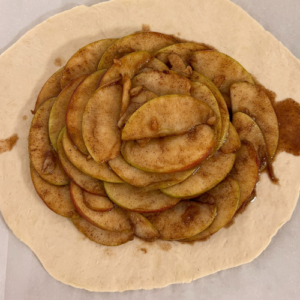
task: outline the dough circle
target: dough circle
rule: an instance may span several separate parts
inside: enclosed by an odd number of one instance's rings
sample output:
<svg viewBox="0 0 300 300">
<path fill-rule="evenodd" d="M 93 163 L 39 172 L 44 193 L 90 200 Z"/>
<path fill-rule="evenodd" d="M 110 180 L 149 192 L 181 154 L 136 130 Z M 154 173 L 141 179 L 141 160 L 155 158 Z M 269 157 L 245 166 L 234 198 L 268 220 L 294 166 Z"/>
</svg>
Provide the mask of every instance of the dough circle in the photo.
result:
<svg viewBox="0 0 300 300">
<path fill-rule="evenodd" d="M 99 39 L 120 37 L 140 30 L 143 24 L 149 25 L 151 30 L 176 35 L 186 39 L 206 43 L 235 58 L 264 85 L 277 93 L 277 99 L 281 100 L 290 97 L 300 102 L 300 62 L 277 40 L 239 7 L 227 0 L 193 0 L 187 1 L 165 0 L 114 0 L 89 7 L 80 6 L 50 18 L 27 33 L 0 57 L 0 80 L 1 84 L 0 101 L 1 138 L 6 138 L 15 133 L 19 135 L 19 141 L 12 151 L 0 155 L 0 164 L 2 172 L 0 183 L 1 196 L 0 201 L 0 208 L 5 220 L 16 236 L 31 248 L 48 272 L 55 278 L 63 283 L 93 291 L 117 291 L 159 288 L 170 284 L 188 282 L 215 272 L 250 262 L 263 251 L 281 226 L 289 220 L 296 205 L 300 184 L 300 158 L 283 153 L 278 156 L 275 163 L 275 171 L 280 180 L 280 186 L 273 185 L 264 173 L 257 188 L 257 198 L 244 213 L 236 218 L 234 225 L 227 229 L 223 229 L 206 241 L 191 245 L 174 242 L 157 241 L 153 243 L 147 243 L 138 239 L 119 247 L 109 247 L 101 246 L 87 239 L 72 225 L 70 221 L 51 212 L 36 194 L 30 179 L 27 139 L 30 123 L 21 119 L 23 115 L 33 109 L 38 92 L 48 77 L 58 69 L 57 62 L 61 61 L 63 65 L 74 52 L 85 44 Z M 141 248 L 148 249 L 146 254 Z"/>
</svg>

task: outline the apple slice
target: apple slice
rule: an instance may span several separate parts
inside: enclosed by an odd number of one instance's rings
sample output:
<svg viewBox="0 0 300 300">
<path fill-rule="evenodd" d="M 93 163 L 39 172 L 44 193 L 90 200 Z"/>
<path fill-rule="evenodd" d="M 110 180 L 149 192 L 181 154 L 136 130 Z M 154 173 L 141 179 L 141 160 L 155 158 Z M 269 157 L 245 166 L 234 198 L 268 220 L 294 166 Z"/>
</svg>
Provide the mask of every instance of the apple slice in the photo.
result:
<svg viewBox="0 0 300 300">
<path fill-rule="evenodd" d="M 121 232 L 123 231 L 128 232 L 132 231 L 131 225 L 126 215 L 120 207 L 116 207 L 109 211 L 105 212 L 98 212 L 90 209 L 85 205 L 84 200 L 83 192 L 81 188 L 77 185 L 71 181 L 70 187 L 70 191 L 72 200 L 79 214 L 88 221 L 94 225 L 102 229 L 110 231 L 117 231 Z"/>
<path fill-rule="evenodd" d="M 266 167 L 267 161 L 267 150 L 265 141 L 262 132 L 256 123 L 252 118 L 242 112 L 238 112 L 233 115 L 232 122 L 233 126 L 235 127 L 241 141 L 245 140 L 251 142 L 254 147 L 258 155 L 259 165 L 261 171 Z"/>
<path fill-rule="evenodd" d="M 254 83 L 254 82 L 250 74 L 235 60 L 229 56 L 223 53 L 215 51 L 208 50 L 204 50 L 193 53 L 190 60 L 192 66 L 195 71 L 202 74 L 214 82 L 222 93 L 228 94 L 231 85 L 236 82 L 245 81 L 250 83 Z"/>
<path fill-rule="evenodd" d="M 138 51 L 144 51 L 155 52 L 160 49 L 178 42 L 176 39 L 168 35 L 163 34 L 155 32 L 138 32 L 140 33 L 135 33 L 124 37 L 115 42 L 112 46 L 108 48 L 106 52 L 103 55 L 98 66 L 98 69 L 107 69 L 112 65 L 115 58 L 119 58 L 126 53 Z"/>
<path fill-rule="evenodd" d="M 206 124 L 208 120 L 214 116 L 214 111 L 205 103 L 187 95 L 166 95 L 154 99 L 148 102 L 138 109 L 130 118 L 122 131 L 122 140 L 134 140 L 148 138 L 155 138 L 182 134 L 188 131 L 197 125 Z"/>
<path fill-rule="evenodd" d="M 89 155 L 88 151 L 84 143 L 82 135 L 82 120 L 85 107 L 89 99 L 99 86 L 101 80 L 106 71 L 107 70 L 100 70 L 92 74 L 82 81 L 74 92 L 70 100 L 66 116 L 66 124 L 68 132 L 73 142 L 78 149 L 85 155 Z"/>
<path fill-rule="evenodd" d="M 93 194 L 105 196 L 106 194 L 103 186 L 103 182 L 94 178 L 91 177 L 83 173 L 72 164 L 67 157 L 64 150 L 62 140 L 63 136 L 66 131 L 66 130 L 65 126 L 62 130 L 57 142 L 57 152 L 61 163 L 67 175 L 77 184 L 84 190 Z"/>
<path fill-rule="evenodd" d="M 83 191 L 83 201 L 86 206 L 92 210 L 97 211 L 106 212 L 104 211 L 109 211 L 114 208 L 114 204 L 106 197 L 97 195 L 91 194 L 87 192 Z"/>
<path fill-rule="evenodd" d="M 159 238 L 159 234 L 157 230 L 151 223 L 148 219 L 139 213 L 135 212 L 132 212 L 128 211 L 127 214 L 131 223 L 132 223 L 133 227 L 133 231 L 136 236 L 149 242 L 152 242 Z"/>
<path fill-rule="evenodd" d="M 153 99 L 159 97 L 156 94 L 148 90 L 142 86 L 138 86 L 141 87 L 141 91 L 137 94 L 133 94 L 131 99 L 131 103 L 135 103 L 144 104 L 149 101 Z M 130 90 L 133 91 L 134 89 Z"/>
<path fill-rule="evenodd" d="M 51 98 L 56 97 L 58 96 L 61 91 L 60 81 L 61 79 L 64 67 L 62 67 L 62 68 L 55 72 L 46 82 L 42 88 L 39 94 L 36 102 L 34 111 L 31 113 L 35 114 L 40 105 L 45 101 Z"/>
<path fill-rule="evenodd" d="M 53 106 L 50 114 L 49 123 L 49 134 L 52 146 L 53 146 L 56 151 L 57 147 L 57 140 L 62 128 L 66 126 L 65 120 L 69 102 L 73 93 L 80 83 L 85 79 L 87 75 L 83 75 L 75 80 L 71 83 L 63 90 L 61 92 L 57 98 Z"/>
<path fill-rule="evenodd" d="M 67 185 L 69 182 L 69 178 L 64 171 L 59 161 L 53 148 L 50 143 L 48 128 L 48 123 L 50 114 L 52 107 L 56 100 L 56 98 L 52 98 L 43 102 L 39 107 L 35 114 L 32 120 L 28 140 L 29 144 L 28 148 L 29 152 L 30 160 L 33 166 L 38 173 L 43 179 L 49 183 L 56 185 Z"/>
<path fill-rule="evenodd" d="M 75 218 L 79 216 L 71 200 L 70 193 L 69 185 L 63 186 L 57 186 L 50 184 L 42 179 L 35 170 L 32 164 L 30 164 L 30 169 L 32 181 L 34 185 L 36 191 L 40 197 L 44 202 L 47 206 L 50 209 L 57 214 L 69 218 Z"/>
<path fill-rule="evenodd" d="M 241 112 L 245 113 L 255 120 L 255 121 L 260 128 L 264 136 L 268 152 L 269 157 L 272 159 L 275 154 L 278 145 L 279 135 L 278 120 L 274 109 L 270 100 L 267 95 L 261 87 L 248 83 L 244 82 L 240 82 L 232 85 L 230 89 L 231 100 L 232 104 L 232 113 Z"/>
<path fill-rule="evenodd" d="M 237 151 L 240 147 L 241 144 L 239 136 L 235 128 L 232 124 L 231 121 L 229 125 L 228 135 L 224 143 L 220 149 L 224 154 L 231 153 Z"/>
<path fill-rule="evenodd" d="M 61 80 L 61 88 L 64 89 L 68 85 L 74 80 L 79 77 L 83 75 L 87 75 L 97 71 L 98 64 L 103 54 L 111 45 L 117 41 L 117 39 L 105 39 L 96 41 L 85 46 L 78 50 L 69 60 L 64 68 Z"/>
<path fill-rule="evenodd" d="M 90 154 L 97 163 L 102 163 L 114 158 L 119 154 L 121 145 L 121 136 L 120 131 L 117 125 L 120 116 L 122 99 L 122 87 L 117 84 L 98 89 L 89 100 L 87 104 L 84 112 L 82 124 L 83 138 L 86 146 Z"/>
<path fill-rule="evenodd" d="M 119 175 L 124 181 L 134 186 L 139 187 L 146 187 L 147 190 L 164 188 L 171 186 L 184 180 L 192 174 L 196 169 L 191 169 L 186 171 L 167 174 L 159 173 L 148 172 L 137 169 L 130 165 L 125 161 L 121 155 L 120 155 L 109 162 L 109 165 L 115 173 Z"/>
<path fill-rule="evenodd" d="M 240 188 L 240 199 L 238 207 L 239 208 L 245 203 L 250 196 L 256 185 L 258 179 L 259 173 L 259 166 L 257 154 L 253 145 L 249 142 L 243 141 L 240 148 L 236 154 L 236 160 L 233 168 L 231 172 L 232 177 L 237 180 Z"/>
<path fill-rule="evenodd" d="M 65 131 L 62 138 L 63 148 L 65 153 L 67 157 L 74 166 L 87 175 L 97 179 L 106 181 L 110 182 L 121 183 L 124 181 L 116 175 L 109 167 L 107 163 L 100 164 L 96 162 L 92 159 L 89 159 L 74 147 L 74 146 L 68 135 L 67 131 Z"/>
<path fill-rule="evenodd" d="M 238 206 L 240 196 L 240 192 L 238 182 L 234 179 L 228 176 L 227 178 L 207 193 L 203 195 L 195 200 L 205 204 L 207 200 L 207 196 L 211 196 L 214 198 L 217 209 L 217 213 L 216 217 L 210 226 L 206 229 L 200 233 L 188 239 L 188 241 L 195 241 L 202 240 L 206 239 L 218 231 L 223 227 L 230 222 L 235 213 Z"/>
<path fill-rule="evenodd" d="M 142 148 L 134 141 L 129 141 L 123 144 L 122 149 L 122 155 L 127 162 L 136 168 L 150 172 L 163 173 L 169 173 L 187 170 L 195 166 L 208 157 L 212 150 L 214 145 L 214 132 L 209 125 L 199 125 L 189 132 L 179 136 L 174 136 L 151 140 Z"/>
<path fill-rule="evenodd" d="M 213 221 L 216 215 L 216 206 L 212 204 L 192 202 L 193 201 L 182 201 L 172 208 L 165 211 L 153 214 L 147 215 L 147 218 L 153 225 L 158 231 L 161 239 L 168 240 L 179 240 L 188 238 L 193 236 L 201 232 L 207 228 Z"/>
<path fill-rule="evenodd" d="M 123 75 L 123 84 L 122 99 L 122 103 L 120 117 L 122 117 L 125 113 L 128 108 L 129 105 L 131 100 L 130 94 L 131 86 L 131 79 L 127 73 Z"/>
<path fill-rule="evenodd" d="M 162 71 L 164 72 L 159 71 L 151 70 L 153 71 L 148 71 L 140 74 L 133 78 L 132 83 L 132 87 L 143 86 L 149 90 L 160 96 L 173 94 L 177 94 L 190 95 L 191 84 L 189 79 L 183 76 L 176 72 L 172 71 Z"/>
<path fill-rule="evenodd" d="M 174 197 L 179 198 L 189 199 L 197 196 L 206 192 L 211 189 L 219 183 L 225 178 L 232 168 L 234 164 L 235 158 L 235 154 L 233 153 L 225 154 L 219 151 L 213 156 L 201 163 L 198 169 L 194 174 L 190 176 L 185 180 L 169 188 L 161 189 L 164 194 Z"/>
<path fill-rule="evenodd" d="M 143 68 L 138 71 L 138 74 L 148 71 L 152 70 L 163 71 L 168 71 L 169 69 L 164 63 L 159 60 L 155 58 L 152 58 Z"/>
<path fill-rule="evenodd" d="M 104 186 L 107 194 L 110 199 L 116 204 L 120 207 L 124 208 L 128 210 L 142 213 L 155 212 L 165 210 L 177 204 L 181 200 L 164 195 L 160 190 L 148 191 L 142 188 L 138 188 L 127 184 L 117 184 L 104 182 Z"/>
<path fill-rule="evenodd" d="M 134 237 L 133 232 L 129 231 L 130 232 L 126 232 L 110 231 L 104 230 L 95 226 L 83 218 L 78 218 L 76 219 L 72 219 L 72 221 L 76 228 L 88 238 L 92 241 L 105 246 L 118 246 L 128 242 L 134 239 Z"/>
</svg>

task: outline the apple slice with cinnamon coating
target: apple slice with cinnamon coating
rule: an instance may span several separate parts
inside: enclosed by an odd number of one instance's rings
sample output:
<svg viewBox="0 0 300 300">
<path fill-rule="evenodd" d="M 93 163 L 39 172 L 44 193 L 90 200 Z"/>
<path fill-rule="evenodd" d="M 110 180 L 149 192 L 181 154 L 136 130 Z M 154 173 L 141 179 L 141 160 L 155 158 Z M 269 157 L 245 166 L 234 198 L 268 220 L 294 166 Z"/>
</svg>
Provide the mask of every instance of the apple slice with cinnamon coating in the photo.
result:
<svg viewBox="0 0 300 300">
<path fill-rule="evenodd" d="M 98 195 L 91 194 L 85 191 L 83 191 L 83 200 L 85 205 L 92 210 L 96 211 L 100 211 L 104 212 L 105 211 L 110 211 L 112 208 L 113 210 L 114 205 L 107 197 Z"/>
<path fill-rule="evenodd" d="M 137 72 L 137 74 L 139 74 L 148 71 L 153 70 L 162 71 L 166 71 L 170 69 L 164 64 L 164 63 L 159 60 L 155 58 L 152 58 L 144 67 Z"/>
<path fill-rule="evenodd" d="M 220 151 L 221 151 L 226 154 L 228 153 L 232 153 L 238 150 L 239 149 L 241 144 L 239 136 L 235 128 L 232 124 L 231 121 L 229 125 L 228 135 L 224 143 L 220 149 Z"/>
</svg>

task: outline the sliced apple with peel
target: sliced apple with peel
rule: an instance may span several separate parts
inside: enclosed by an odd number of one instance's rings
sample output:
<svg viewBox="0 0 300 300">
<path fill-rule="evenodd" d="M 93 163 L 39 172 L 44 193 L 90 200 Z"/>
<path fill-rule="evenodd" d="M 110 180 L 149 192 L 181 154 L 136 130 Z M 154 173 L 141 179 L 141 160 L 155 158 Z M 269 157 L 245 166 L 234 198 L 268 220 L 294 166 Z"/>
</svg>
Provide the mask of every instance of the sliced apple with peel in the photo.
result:
<svg viewBox="0 0 300 300">
<path fill-rule="evenodd" d="M 138 188 L 126 183 L 122 184 L 117 184 L 104 182 L 105 190 L 110 200 L 119 206 L 127 210 L 143 213 L 154 212 L 161 211 L 169 208 L 177 204 L 181 200 L 175 198 L 164 195 L 160 190 L 155 190 L 149 191 L 143 188 Z"/>
<path fill-rule="evenodd" d="M 162 48 L 166 47 L 173 44 L 177 43 L 177 40 L 171 36 L 160 33 L 154 32 L 138 32 L 140 33 L 135 33 L 124 37 L 115 42 L 112 46 L 108 48 L 106 52 L 103 55 L 98 65 L 98 69 L 104 69 L 108 68 L 113 64 L 113 60 L 122 56 L 127 53 L 138 51 L 144 51 L 155 52 Z"/>
<path fill-rule="evenodd" d="M 152 242 L 159 238 L 159 234 L 157 230 L 151 223 L 148 219 L 141 214 L 136 212 L 128 211 L 127 214 L 129 218 L 129 219 L 133 226 L 133 230 L 134 234 L 140 238 L 149 242 Z"/>
<path fill-rule="evenodd" d="M 66 132 L 66 128 L 64 127 L 59 136 L 57 144 L 57 151 L 59 158 L 64 170 L 71 180 L 75 182 L 78 185 L 84 190 L 88 192 L 93 194 L 105 196 L 106 194 L 103 186 L 103 182 L 99 180 L 89 176 L 85 174 L 75 167 L 70 161 L 66 155 L 64 150 L 62 141 L 64 133 Z"/>
<path fill-rule="evenodd" d="M 70 100 L 75 90 L 81 82 L 85 79 L 87 75 L 83 75 L 72 82 L 64 88 L 58 96 L 52 108 L 49 119 L 49 134 L 51 143 L 55 150 L 57 149 L 57 140 L 59 135 L 61 131 L 66 125 L 65 118 L 66 120 L 66 115 L 69 103 Z"/>
<path fill-rule="evenodd" d="M 109 211 L 114 208 L 114 205 L 107 197 L 98 195 L 91 194 L 85 191 L 83 191 L 83 200 L 85 205 L 92 210 L 96 211 L 100 211 L 104 212 L 105 211 Z"/>
<path fill-rule="evenodd" d="M 249 83 L 243 82 L 239 82 L 241 83 L 236 83 L 231 86 L 230 91 L 232 106 L 232 113 L 241 112 L 245 113 L 255 120 L 255 121 L 260 128 L 264 136 L 266 144 L 269 157 L 272 159 L 275 154 L 278 145 L 279 135 L 278 120 L 274 109 L 270 100 L 267 95 L 261 87 Z"/>
<path fill-rule="evenodd" d="M 40 197 L 44 202 L 47 206 L 50 209 L 57 214 L 69 218 L 75 218 L 79 216 L 71 200 L 70 194 L 70 190 L 69 185 L 61 186 L 57 186 L 50 184 L 42 179 L 38 174 L 34 168 L 32 164 L 30 164 L 30 169 L 32 181 L 36 191 Z"/>
<path fill-rule="evenodd" d="M 105 212 L 100 212 L 92 210 L 87 207 L 84 202 L 83 190 L 79 186 L 72 182 L 71 181 L 70 187 L 70 191 L 72 200 L 79 214 L 89 222 L 98 227 L 105 230 L 111 231 L 128 232 L 132 231 L 131 225 L 128 218 L 121 208 L 115 207 L 109 211 Z"/>
<path fill-rule="evenodd" d="M 180 240 L 188 238 L 194 236 L 199 233 L 206 229 L 213 221 L 216 215 L 216 206 L 213 204 L 201 203 L 189 201 L 182 201 L 172 208 L 162 212 L 147 215 L 147 218 L 153 225 L 158 231 L 161 239 L 168 240 Z"/>
<path fill-rule="evenodd" d="M 254 83 L 253 79 L 249 73 L 245 70 L 241 64 L 229 56 L 223 53 L 215 51 L 208 50 L 204 50 L 193 53 L 190 59 L 190 63 L 195 71 L 202 74 L 214 82 L 222 93 L 228 94 L 231 85 L 236 82 L 245 81 L 250 83 Z"/>
<path fill-rule="evenodd" d="M 169 188 L 161 189 L 164 194 L 174 197 L 184 199 L 189 199 L 200 195 L 206 192 L 211 189 L 223 180 L 231 170 L 234 164 L 235 160 L 235 154 L 233 153 L 225 154 L 219 151 L 215 155 L 202 162 L 196 172 L 185 180 Z"/>
<path fill-rule="evenodd" d="M 142 148 L 134 141 L 130 141 L 123 143 L 122 150 L 122 155 L 127 162 L 136 168 L 150 172 L 163 173 L 170 173 L 187 170 L 192 168 L 208 157 L 212 150 L 215 142 L 214 130 L 209 125 L 200 125 L 193 128 L 190 132 L 177 136 L 173 136 L 156 139 L 152 139 Z"/>
<path fill-rule="evenodd" d="M 64 132 L 62 139 L 63 148 L 67 157 L 74 166 L 87 175 L 97 179 L 106 181 L 110 182 L 121 183 L 124 181 L 114 173 L 109 167 L 107 163 L 100 164 L 96 162 L 92 159 L 88 159 L 88 157 L 84 155 L 78 150 L 74 146 L 69 136 L 67 131 Z"/>
<path fill-rule="evenodd" d="M 237 151 L 240 147 L 241 144 L 239 136 L 235 128 L 232 124 L 231 121 L 229 125 L 228 135 L 224 143 L 220 149 L 223 153 L 228 154 L 226 153 L 231 153 Z"/>
<path fill-rule="evenodd" d="M 170 69 L 164 64 L 164 63 L 157 59 L 153 57 L 143 68 L 138 71 L 138 74 L 148 71 L 153 70 L 162 71 L 166 71 Z"/>
<path fill-rule="evenodd" d="M 237 180 L 240 188 L 240 199 L 238 207 L 239 208 L 245 203 L 246 203 L 251 194 L 255 188 L 258 179 L 259 173 L 259 166 L 258 157 L 256 151 L 254 147 L 250 142 L 246 141 L 242 141 L 240 149 L 236 152 L 236 160 L 233 168 L 230 174 L 233 178 Z"/>
<path fill-rule="evenodd" d="M 120 117 L 122 98 L 122 87 L 117 84 L 98 89 L 89 100 L 87 104 L 84 112 L 82 125 L 83 137 L 86 146 L 90 154 L 97 163 L 103 163 L 119 155 L 121 144 L 121 134 L 117 124 Z"/>
<path fill-rule="evenodd" d="M 92 43 L 88 44 L 77 51 L 69 60 L 64 68 L 61 80 L 61 87 L 62 89 L 69 85 L 72 81 L 81 76 L 86 74 L 87 75 L 92 73 L 96 71 L 100 60 L 105 51 L 114 43 L 118 40 L 116 39 L 105 39 L 97 41 Z"/>
<path fill-rule="evenodd" d="M 29 134 L 28 141 L 29 144 L 28 149 L 31 163 L 37 172 L 43 179 L 49 183 L 56 185 L 67 185 L 70 181 L 68 176 L 64 171 L 58 158 L 50 142 L 49 136 L 48 125 L 49 118 L 52 107 L 56 100 L 56 98 L 52 98 L 45 101 L 40 105 L 33 118 L 32 121 Z"/>
<path fill-rule="evenodd" d="M 99 86 L 101 80 L 106 71 L 107 70 L 99 70 L 86 78 L 82 81 L 74 92 L 69 102 L 69 103 L 66 115 L 66 124 L 69 135 L 76 147 L 85 155 L 89 155 L 88 151 L 84 143 L 82 135 L 82 120 L 85 107 L 92 94 L 96 91 Z"/>
<path fill-rule="evenodd" d="M 207 123 L 209 119 L 215 117 L 214 111 L 205 103 L 187 95 L 178 95 L 167 95 L 156 98 L 148 102 L 138 109 L 130 118 L 122 131 L 122 140 L 134 140 L 148 138 L 155 138 L 182 134 L 193 128 L 194 126 Z"/>
<path fill-rule="evenodd" d="M 259 165 L 261 171 L 265 168 L 268 160 L 267 155 L 266 145 L 263 134 L 259 127 L 253 119 L 249 116 L 241 112 L 238 112 L 233 115 L 232 122 L 233 126 L 235 127 L 241 141 L 245 140 L 251 142 L 254 147 L 258 155 Z"/>
<path fill-rule="evenodd" d="M 128 164 L 120 154 L 119 156 L 114 159 L 109 161 L 109 165 L 114 172 L 127 183 L 137 187 L 143 187 L 148 189 L 146 190 L 165 188 L 173 185 L 184 180 L 192 174 L 196 169 L 192 169 L 185 171 L 173 173 L 168 174 L 148 172 L 140 170 Z"/>
</svg>

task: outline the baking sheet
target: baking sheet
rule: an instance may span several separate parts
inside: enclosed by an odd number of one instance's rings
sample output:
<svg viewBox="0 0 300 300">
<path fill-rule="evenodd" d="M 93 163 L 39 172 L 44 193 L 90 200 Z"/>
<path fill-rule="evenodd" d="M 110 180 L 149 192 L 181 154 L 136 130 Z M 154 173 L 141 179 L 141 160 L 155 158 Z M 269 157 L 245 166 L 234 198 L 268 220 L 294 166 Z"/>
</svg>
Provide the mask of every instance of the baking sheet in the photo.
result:
<svg viewBox="0 0 300 300">
<path fill-rule="evenodd" d="M 67 286 L 53 279 L 43 268 L 31 250 L 14 236 L 0 217 L 0 300 L 25 299 L 136 299 L 142 297 L 146 299 L 183 299 L 239 299 L 297 299 L 300 291 L 299 281 L 300 277 L 300 258 L 298 250 L 300 246 L 300 210 L 298 205 L 292 219 L 279 231 L 266 251 L 252 263 L 218 273 L 195 281 L 189 284 L 173 285 L 163 289 L 148 291 L 131 291 L 123 293 L 92 293 Z M 80 4 L 91 5 L 102 1 L 89 1 L 55 0 L 50 2 L 45 0 L 35 1 L 16 1 L 0 0 L 0 54 L 4 51 L 26 32 L 52 15 Z M 287 47 L 296 57 L 300 58 L 300 24 L 299 20 L 300 10 L 300 4 L 298 0 L 287 0 L 283 2 L 274 0 L 253 0 L 249 2 L 245 0 L 235 0 L 234 2 L 243 8 Z"/>
</svg>

